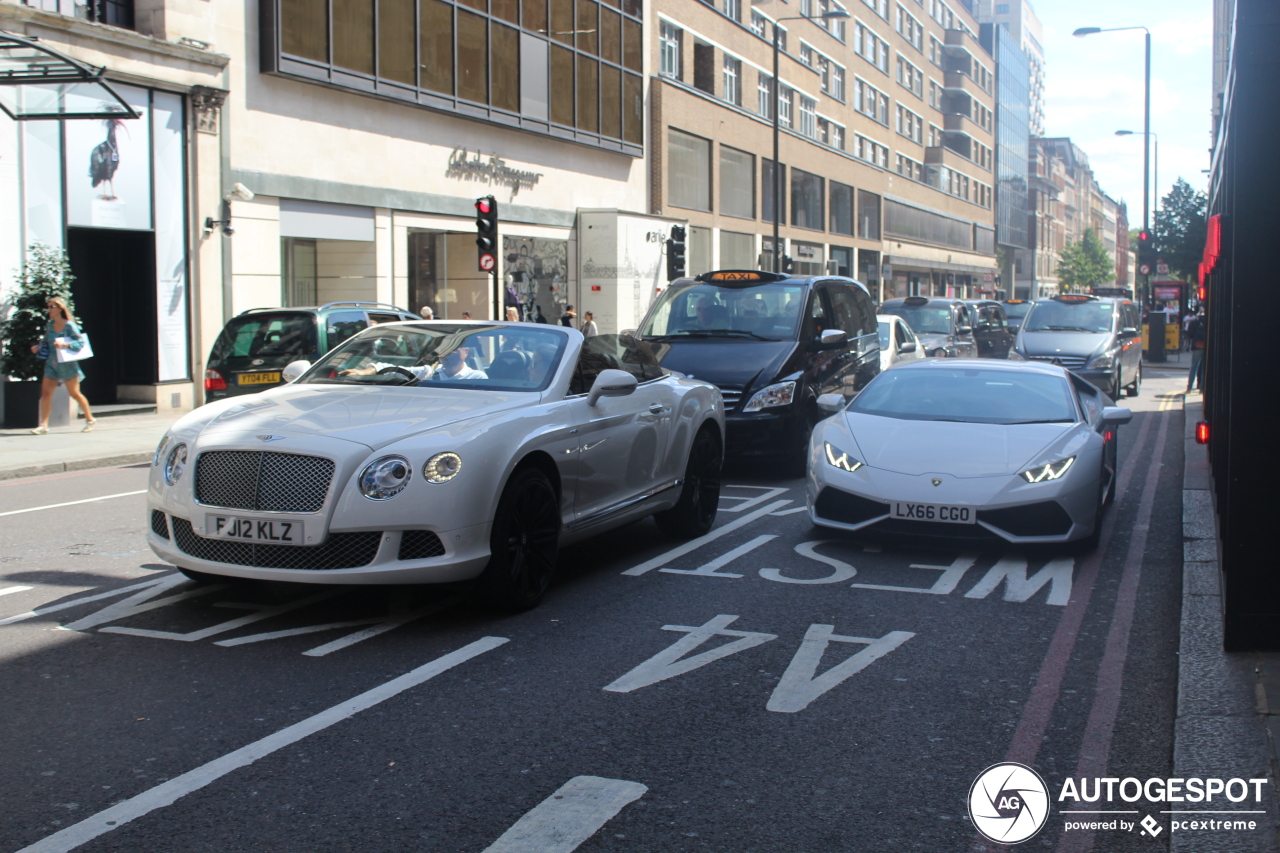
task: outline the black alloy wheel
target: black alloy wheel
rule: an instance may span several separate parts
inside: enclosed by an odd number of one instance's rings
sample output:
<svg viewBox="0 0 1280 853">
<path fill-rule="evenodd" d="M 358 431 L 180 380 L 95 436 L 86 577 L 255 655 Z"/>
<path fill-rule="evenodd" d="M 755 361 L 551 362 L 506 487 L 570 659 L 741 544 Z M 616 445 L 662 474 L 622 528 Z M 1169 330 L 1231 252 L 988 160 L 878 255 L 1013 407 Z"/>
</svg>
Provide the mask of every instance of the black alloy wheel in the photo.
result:
<svg viewBox="0 0 1280 853">
<path fill-rule="evenodd" d="M 682 539 L 691 539 L 704 535 L 712 529 L 716 516 L 721 488 L 723 457 L 720 442 L 713 428 L 704 426 L 695 437 L 689 452 L 681 495 L 678 502 L 672 509 L 654 515 L 654 519 L 660 530 L 667 535 Z"/>
<path fill-rule="evenodd" d="M 548 476 L 537 468 L 524 468 L 513 473 L 499 501 L 491 534 L 491 559 L 479 579 L 480 592 L 485 601 L 494 607 L 514 612 L 530 609 L 538 604 L 549 588 L 556 565 L 561 519 L 558 496 Z"/>
<path fill-rule="evenodd" d="M 1114 402 L 1119 400 L 1123 393 L 1123 387 L 1121 384 L 1121 372 L 1118 365 L 1110 386 L 1109 394 Z"/>
<path fill-rule="evenodd" d="M 1128 396 L 1133 397 L 1139 396 L 1142 379 L 1142 367 L 1140 363 L 1133 383 L 1128 386 L 1126 390 Z"/>
</svg>

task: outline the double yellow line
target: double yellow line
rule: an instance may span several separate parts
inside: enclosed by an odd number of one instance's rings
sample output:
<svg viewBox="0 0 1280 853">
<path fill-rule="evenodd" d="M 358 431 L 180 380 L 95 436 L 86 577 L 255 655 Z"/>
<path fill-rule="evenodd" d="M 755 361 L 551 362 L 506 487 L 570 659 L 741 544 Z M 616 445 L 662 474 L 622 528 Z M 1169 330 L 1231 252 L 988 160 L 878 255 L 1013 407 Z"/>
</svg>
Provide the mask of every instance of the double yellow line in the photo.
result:
<svg viewBox="0 0 1280 853">
<path fill-rule="evenodd" d="M 1165 394 L 1156 396 L 1160 402 L 1157 410 L 1161 412 L 1172 411 L 1180 408 L 1183 394 Z"/>
</svg>

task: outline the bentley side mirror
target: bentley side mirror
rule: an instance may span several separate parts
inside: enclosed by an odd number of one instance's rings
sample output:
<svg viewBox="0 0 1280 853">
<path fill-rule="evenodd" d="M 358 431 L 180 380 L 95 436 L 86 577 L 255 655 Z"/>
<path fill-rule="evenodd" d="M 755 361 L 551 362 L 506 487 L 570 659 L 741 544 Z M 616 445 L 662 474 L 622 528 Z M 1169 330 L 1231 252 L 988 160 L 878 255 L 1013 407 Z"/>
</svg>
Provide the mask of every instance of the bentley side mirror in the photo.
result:
<svg viewBox="0 0 1280 853">
<path fill-rule="evenodd" d="M 844 347 L 847 343 L 848 337 L 845 331 L 838 329 L 826 329 L 819 335 L 819 344 L 823 349 Z"/>
<path fill-rule="evenodd" d="M 592 384 L 587 401 L 589 406 L 595 406 L 600 397 L 619 397 L 631 395 L 636 389 L 638 383 L 635 376 L 625 371 L 616 369 L 605 369 L 599 374 Z"/>
<path fill-rule="evenodd" d="M 1102 415 L 1103 422 L 1107 424 L 1121 424 L 1128 423 L 1132 420 L 1133 414 L 1132 410 L 1125 407 L 1113 406 L 1103 408 Z"/>
<path fill-rule="evenodd" d="M 296 360 L 287 365 L 282 372 L 282 379 L 284 383 L 292 383 L 305 373 L 312 366 L 310 362 L 306 360 Z"/>
<path fill-rule="evenodd" d="M 913 341 L 908 341 L 899 345 L 898 352 L 902 354 L 909 354 L 917 351 L 917 344 Z"/>
<path fill-rule="evenodd" d="M 957 327 L 956 333 L 959 335 L 968 335 L 973 333 L 973 327 L 965 325 Z"/>
<path fill-rule="evenodd" d="M 821 394 L 817 399 L 817 406 L 820 411 L 830 414 L 835 414 L 841 411 L 845 406 L 846 402 L 843 395 L 834 393 Z"/>
</svg>

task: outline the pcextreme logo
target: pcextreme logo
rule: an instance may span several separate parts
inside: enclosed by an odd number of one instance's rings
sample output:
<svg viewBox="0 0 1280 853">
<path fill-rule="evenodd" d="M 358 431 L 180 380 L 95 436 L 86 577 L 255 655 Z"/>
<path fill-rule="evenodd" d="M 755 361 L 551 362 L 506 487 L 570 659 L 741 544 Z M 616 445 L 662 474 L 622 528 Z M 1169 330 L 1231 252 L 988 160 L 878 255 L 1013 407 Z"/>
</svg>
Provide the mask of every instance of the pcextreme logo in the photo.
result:
<svg viewBox="0 0 1280 853">
<path fill-rule="evenodd" d="M 1017 844 L 1032 838 L 1044 825 L 1049 815 L 1050 800 L 1046 783 L 1036 771 L 1020 763 L 1006 762 L 993 765 L 979 775 L 971 786 L 968 802 L 969 815 L 978 831 L 989 840 L 1003 844 Z"/>
</svg>

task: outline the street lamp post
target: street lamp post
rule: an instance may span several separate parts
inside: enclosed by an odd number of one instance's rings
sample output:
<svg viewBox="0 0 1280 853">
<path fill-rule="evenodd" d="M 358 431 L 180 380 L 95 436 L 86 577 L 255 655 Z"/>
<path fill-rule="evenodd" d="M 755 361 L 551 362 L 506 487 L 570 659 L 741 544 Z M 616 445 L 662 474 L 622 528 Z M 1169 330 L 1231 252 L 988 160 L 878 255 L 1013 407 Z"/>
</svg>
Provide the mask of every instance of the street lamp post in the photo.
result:
<svg viewBox="0 0 1280 853">
<path fill-rule="evenodd" d="M 1158 165 L 1158 133 L 1151 132 L 1153 153 L 1152 162 L 1152 170 L 1153 174 L 1152 183 L 1155 186 L 1152 194 L 1152 212 L 1158 220 L 1158 212 L 1160 199 L 1159 194 Z M 1118 136 L 1143 135 L 1142 132 L 1137 132 L 1129 130 L 1119 130 L 1114 133 Z"/>
<path fill-rule="evenodd" d="M 794 20 L 822 20 L 847 19 L 851 17 L 847 11 L 837 8 L 816 16 L 801 16 L 781 17 L 773 20 L 772 44 L 773 52 L 772 108 L 773 180 L 773 226 L 772 255 L 774 272 L 782 272 L 782 254 L 780 248 L 780 220 L 782 185 L 782 173 L 780 163 L 780 122 L 779 109 L 780 87 L 780 49 L 778 24 L 783 21 Z"/>
<path fill-rule="evenodd" d="M 1151 38 L 1150 30 L 1144 26 L 1113 28 L 1083 27 L 1075 30 L 1072 34 L 1078 38 L 1099 33 L 1134 30 L 1142 30 L 1145 34 L 1144 97 L 1144 161 L 1143 178 L 1144 182 L 1143 197 L 1143 231 L 1150 232 L 1150 209 L 1149 204 L 1151 171 L 1150 154 L 1150 104 Z M 1148 301 L 1150 293 L 1150 273 L 1146 277 L 1143 301 Z"/>
</svg>

